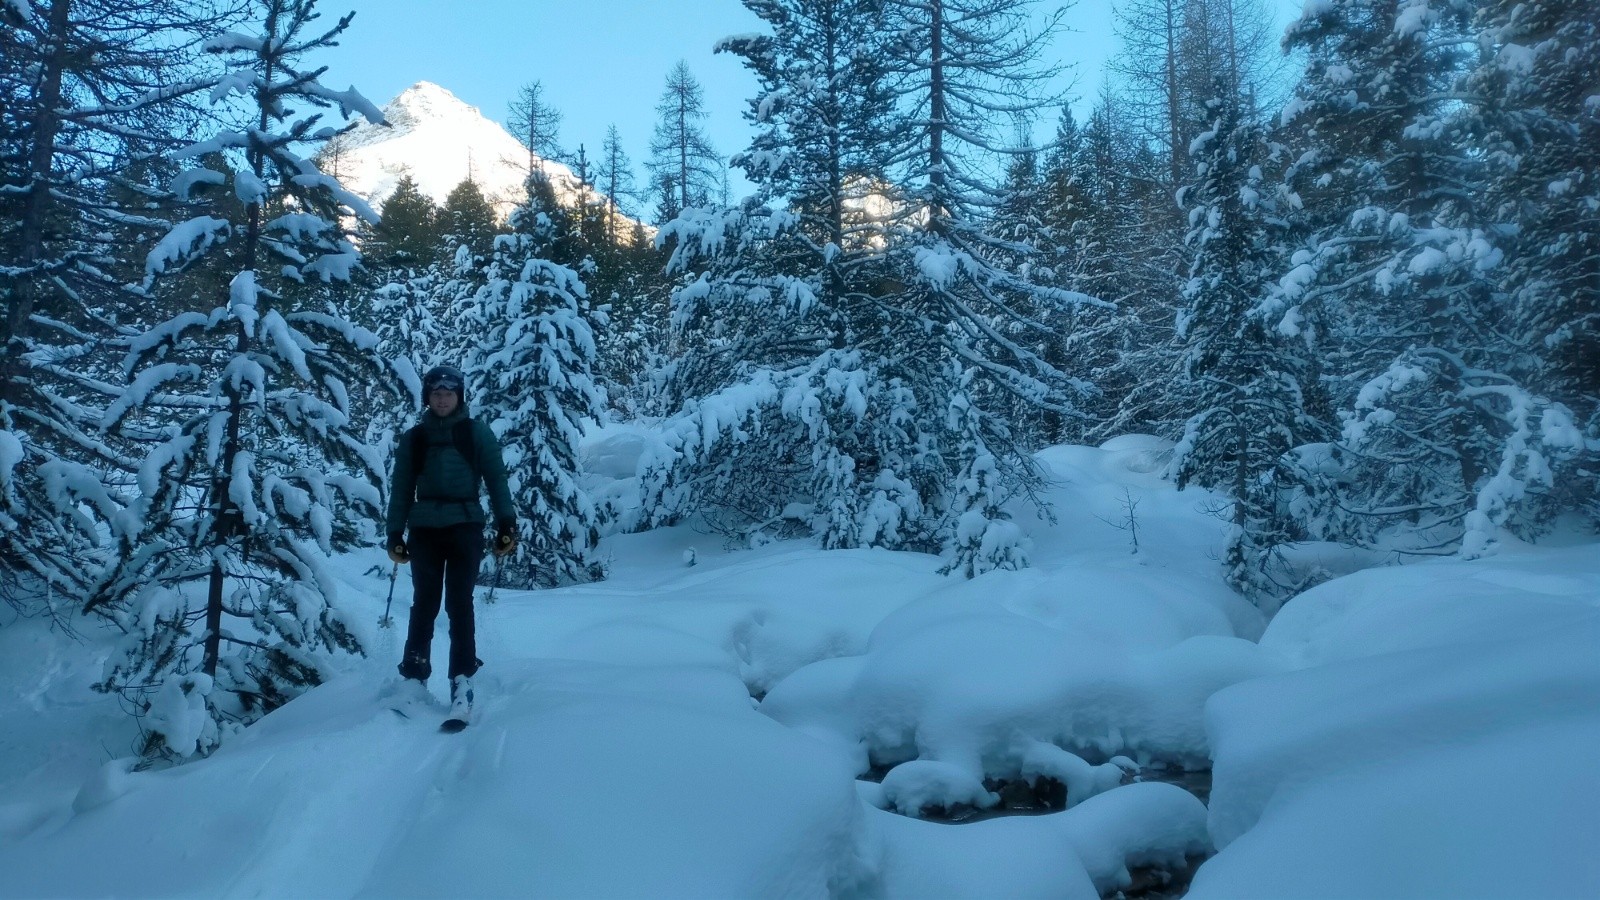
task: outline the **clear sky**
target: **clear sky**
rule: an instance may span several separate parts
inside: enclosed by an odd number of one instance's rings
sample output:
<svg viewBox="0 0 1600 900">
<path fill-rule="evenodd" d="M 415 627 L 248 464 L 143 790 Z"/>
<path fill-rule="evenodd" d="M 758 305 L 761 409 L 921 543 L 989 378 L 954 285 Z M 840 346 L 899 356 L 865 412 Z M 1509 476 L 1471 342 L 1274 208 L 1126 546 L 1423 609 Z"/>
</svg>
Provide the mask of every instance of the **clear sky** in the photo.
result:
<svg viewBox="0 0 1600 900">
<path fill-rule="evenodd" d="M 713 44 L 727 35 L 764 31 L 763 24 L 737 0 L 321 0 L 319 7 L 327 21 L 353 9 L 357 15 L 340 48 L 317 61 L 330 67 L 324 82 L 337 88 L 353 85 L 380 106 L 419 79 L 435 82 L 503 124 L 508 106 L 520 86 L 537 79 L 543 86 L 545 100 L 562 112 L 561 142 L 570 152 L 581 143 L 595 154 L 611 124 L 617 125 L 625 149 L 641 174 L 665 77 L 676 62 L 683 59 L 705 90 L 708 134 L 723 157 L 743 149 L 752 135 L 741 115 L 757 84 L 735 56 L 712 53 Z M 1081 92 L 1092 92 L 1114 41 L 1110 24 L 1111 0 L 1083 0 L 1068 12 L 1074 32 L 1058 41 L 1057 63 L 1075 63 Z"/>
</svg>

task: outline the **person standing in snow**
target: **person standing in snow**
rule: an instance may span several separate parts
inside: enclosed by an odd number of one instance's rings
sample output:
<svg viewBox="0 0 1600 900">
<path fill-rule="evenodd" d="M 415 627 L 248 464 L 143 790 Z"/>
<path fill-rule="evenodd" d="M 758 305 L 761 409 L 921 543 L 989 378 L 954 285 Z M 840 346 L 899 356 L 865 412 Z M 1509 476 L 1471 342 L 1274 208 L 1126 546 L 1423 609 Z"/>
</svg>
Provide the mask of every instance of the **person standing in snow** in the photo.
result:
<svg viewBox="0 0 1600 900">
<path fill-rule="evenodd" d="M 414 592 L 400 674 L 419 695 L 426 695 L 426 682 L 432 671 L 430 656 L 434 629 L 442 601 L 449 623 L 450 647 L 448 668 L 452 719 L 465 724 L 473 702 L 471 679 L 483 662 L 476 657 L 473 592 L 484 549 L 485 514 L 479 496 L 486 487 L 495 523 L 494 554 L 506 556 L 516 547 L 515 515 L 500 444 L 486 423 L 469 417 L 463 373 L 452 366 L 438 366 L 426 372 L 422 384 L 425 407 L 419 423 L 404 433 L 397 443 L 386 522 L 389 557 L 396 563 L 411 563 Z"/>
</svg>

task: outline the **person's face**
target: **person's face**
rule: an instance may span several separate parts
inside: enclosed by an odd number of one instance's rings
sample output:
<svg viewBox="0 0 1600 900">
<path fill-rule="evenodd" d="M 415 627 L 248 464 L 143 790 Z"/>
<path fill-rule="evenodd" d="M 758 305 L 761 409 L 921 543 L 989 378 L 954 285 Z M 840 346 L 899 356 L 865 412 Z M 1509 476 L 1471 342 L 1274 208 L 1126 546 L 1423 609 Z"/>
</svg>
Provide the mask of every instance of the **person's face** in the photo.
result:
<svg viewBox="0 0 1600 900">
<path fill-rule="evenodd" d="M 456 391 L 441 387 L 431 391 L 428 396 L 428 407 L 437 415 L 443 417 L 452 414 L 459 404 L 459 396 Z"/>
</svg>

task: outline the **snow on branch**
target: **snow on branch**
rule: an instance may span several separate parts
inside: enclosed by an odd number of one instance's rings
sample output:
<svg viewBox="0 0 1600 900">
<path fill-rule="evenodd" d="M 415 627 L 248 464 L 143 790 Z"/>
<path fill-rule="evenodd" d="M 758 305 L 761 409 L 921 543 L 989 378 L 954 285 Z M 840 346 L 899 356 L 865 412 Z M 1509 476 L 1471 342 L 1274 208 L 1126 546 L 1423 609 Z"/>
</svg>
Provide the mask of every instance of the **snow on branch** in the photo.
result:
<svg viewBox="0 0 1600 900">
<path fill-rule="evenodd" d="M 13 471 L 26 455 L 22 441 L 14 434 L 7 430 L 0 430 L 0 495 L 7 499 L 13 498 Z"/>
<path fill-rule="evenodd" d="M 249 140 L 248 135 L 242 132 L 227 131 L 219 133 L 212 138 L 189 145 L 174 152 L 170 158 L 174 160 L 189 159 L 222 152 L 226 150 L 247 147 Z"/>
<path fill-rule="evenodd" d="M 23 23 L 36 23 L 38 19 L 29 0 L 0 0 L 0 4 L 11 10 Z"/>
<path fill-rule="evenodd" d="M 388 127 L 389 124 L 379 109 L 352 86 L 343 91 L 337 91 L 330 89 L 315 80 L 301 87 L 303 93 L 335 103 L 340 107 L 341 113 L 346 119 L 358 113 L 371 123 Z"/>
<path fill-rule="evenodd" d="M 259 53 L 265 45 L 265 40 L 262 36 L 230 31 L 207 39 L 202 44 L 202 49 L 207 52 L 214 53 L 223 53 L 235 51 L 243 51 L 253 53 Z"/>
<path fill-rule="evenodd" d="M 226 180 L 226 174 L 207 168 L 202 167 L 184 171 L 173 177 L 169 184 L 169 188 L 179 201 L 188 202 L 191 198 L 194 187 L 201 184 L 217 186 L 224 184 Z"/>
<path fill-rule="evenodd" d="M 228 221 L 210 216 L 201 216 L 181 223 L 168 232 L 147 255 L 145 268 L 147 286 L 154 277 L 163 273 L 175 265 L 180 267 L 203 254 L 215 244 L 226 240 L 231 226 Z"/>
<path fill-rule="evenodd" d="M 169 382 L 177 380 L 197 380 L 201 374 L 199 367 L 191 364 L 163 363 L 144 369 L 134 376 L 122 394 L 106 408 L 101 419 L 102 427 L 111 428 L 131 411 L 145 405 L 152 393 Z"/>
<path fill-rule="evenodd" d="M 306 362 L 305 349 L 314 348 L 312 343 L 288 324 L 276 309 L 269 309 L 260 322 L 263 336 L 270 341 L 277 355 L 288 362 L 298 376 L 308 382 L 313 379 Z"/>
</svg>

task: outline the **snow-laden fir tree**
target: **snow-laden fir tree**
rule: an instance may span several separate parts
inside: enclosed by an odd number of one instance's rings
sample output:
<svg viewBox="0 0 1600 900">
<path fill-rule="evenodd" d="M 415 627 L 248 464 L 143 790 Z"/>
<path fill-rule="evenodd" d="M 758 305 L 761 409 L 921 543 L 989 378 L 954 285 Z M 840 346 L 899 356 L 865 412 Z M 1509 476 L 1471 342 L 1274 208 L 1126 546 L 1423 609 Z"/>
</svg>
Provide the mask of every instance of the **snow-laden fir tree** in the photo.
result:
<svg viewBox="0 0 1600 900">
<path fill-rule="evenodd" d="M 137 466 L 138 452 L 98 434 L 99 409 L 115 395 L 113 356 L 106 349 L 143 310 L 128 304 L 119 292 L 129 241 L 146 240 L 166 224 L 153 210 L 165 193 L 160 150 L 181 144 L 195 117 L 187 101 L 200 87 L 195 36 L 218 21 L 202 5 L 169 0 L 51 0 L 0 6 L 0 446 L 0 511 L 0 596 L 27 612 L 67 608 L 81 599 L 87 562 L 105 551 L 94 517 L 114 515 L 126 499 L 105 474 Z"/>
<path fill-rule="evenodd" d="M 1048 229 L 1034 267 L 1038 279 L 1048 272 L 1051 284 L 1090 295 L 1114 306 L 1076 304 L 1056 314 L 1048 359 L 1059 367 L 1070 366 L 1097 389 L 1078 401 L 1082 416 L 1056 416 L 1062 429 L 1055 439 L 1089 443 L 1125 433 L 1167 433 L 1182 417 L 1168 391 L 1182 365 L 1172 351 L 1173 298 L 1176 294 L 1169 249 L 1155 249 L 1143 206 L 1134 186 L 1146 179 L 1134 170 L 1134 155 L 1116 119 L 1117 96 L 1104 91 L 1088 122 L 1080 129 L 1066 106 L 1042 166 L 1043 220 Z"/>
<path fill-rule="evenodd" d="M 935 450 L 945 396 L 915 375 L 918 367 L 943 365 L 934 340 L 896 330 L 882 263 L 895 195 L 888 179 L 887 131 L 892 105 L 876 45 L 883 28 L 882 4 L 871 0 L 800 0 L 746 4 L 769 24 L 772 34 L 729 39 L 721 47 L 742 57 L 762 85 L 747 115 L 759 130 L 750 148 L 736 158 L 758 192 L 734 210 L 689 212 L 663 230 L 663 239 L 674 244 L 673 269 L 700 273 L 674 296 L 673 329 L 682 350 L 663 385 L 670 410 L 668 453 L 646 465 L 646 508 L 654 522 L 697 512 L 725 533 L 751 539 L 796 526 L 815 532 L 825 547 L 885 546 L 936 549 L 940 494 L 953 476 Z"/>
<path fill-rule="evenodd" d="M 1032 284 L 996 261 L 1015 261 L 1022 244 L 985 241 L 982 227 L 951 214 L 977 205 L 970 171 L 930 162 L 926 85 L 945 83 L 917 68 L 918 57 L 905 49 L 925 37 L 905 28 L 909 7 L 873 0 L 767 0 L 747 3 L 771 32 L 724 41 L 761 80 L 748 114 L 759 134 L 738 162 L 759 192 L 735 209 L 683 215 L 662 234 L 677 246 L 673 265 L 699 276 L 675 295 L 673 326 L 685 350 L 667 374 L 668 395 L 678 406 L 666 454 L 647 463 L 646 508 L 659 520 L 695 511 L 748 537 L 799 523 L 829 547 L 879 546 L 948 551 L 951 569 L 971 573 L 1024 562 L 1020 542 L 1001 542 L 1004 502 L 1027 490 L 1037 471 L 1000 411 L 1015 408 L 1001 392 L 1060 409 L 1067 380 L 1035 354 L 1017 330 L 1042 330 L 1030 304 L 1081 299 Z M 975 76 L 954 90 L 976 103 L 996 96 L 986 78 Z M 975 109 L 950 101 L 962 121 L 957 132 L 978 118 Z M 1004 26 L 978 15 L 996 33 Z"/>
<path fill-rule="evenodd" d="M 327 653 L 361 651 L 338 608 L 337 583 L 325 560 L 370 536 L 370 521 L 381 514 L 381 462 L 351 417 L 350 384 L 390 382 L 394 376 L 375 353 L 377 337 L 319 306 L 298 307 L 284 298 L 300 281 L 346 279 L 358 256 L 337 223 L 345 216 L 372 212 L 299 153 L 340 130 L 322 123 L 323 108 L 382 122 L 380 111 L 354 91 L 331 92 L 300 61 L 305 54 L 334 44 L 351 17 L 322 31 L 312 0 L 264 0 L 259 31 L 219 34 L 207 46 L 231 63 L 212 89 L 215 102 L 237 101 L 251 114 L 248 125 L 188 148 L 179 158 L 224 160 L 228 169 L 196 168 L 179 177 L 180 194 L 199 183 L 225 184 L 243 207 L 242 219 L 196 216 L 175 228 L 149 253 L 147 290 L 158 295 L 161 275 L 216 262 L 233 272 L 225 296 L 195 298 L 203 304 L 133 338 L 123 366 L 130 385 L 104 415 L 108 428 L 156 430 L 162 436 L 137 471 L 138 498 L 118 536 L 120 558 L 104 572 L 89 603 L 127 632 L 119 652 L 107 662 L 100 690 L 122 692 L 142 715 L 147 753 L 185 756 L 215 747 L 228 727 L 256 719 L 322 679 Z"/>
<path fill-rule="evenodd" d="M 1196 181 L 1179 195 L 1189 212 L 1192 260 L 1177 330 L 1185 361 L 1183 384 L 1177 389 L 1192 412 L 1173 455 L 1172 472 L 1179 487 L 1193 483 L 1232 495 L 1231 527 L 1224 559 L 1229 583 L 1269 611 L 1298 587 L 1298 578 L 1285 565 L 1279 548 L 1294 536 L 1284 501 L 1294 484 L 1286 459 L 1291 450 L 1315 436 L 1303 407 L 1302 384 L 1313 371 L 1304 359 L 1305 345 L 1284 337 L 1262 307 L 1275 283 L 1283 233 L 1274 183 L 1263 174 L 1273 154 L 1262 125 L 1242 120 L 1237 99 L 1221 97 L 1213 102 L 1214 126 L 1196 137 L 1192 145 Z"/>
<path fill-rule="evenodd" d="M 470 246 L 451 235 L 443 238 L 431 253 L 435 260 L 422 270 L 408 268 L 390 271 L 394 278 L 371 293 L 372 326 L 379 339 L 379 352 L 399 373 L 408 402 L 398 404 L 382 389 L 367 430 L 369 443 L 379 448 L 391 448 L 398 435 L 412 426 L 421 407 L 421 374 L 440 364 L 455 364 L 469 339 L 455 318 L 457 308 L 481 285 L 480 259 L 474 256 Z"/>
<path fill-rule="evenodd" d="M 1065 416 L 1078 415 L 1076 400 L 1093 389 L 1084 379 L 1069 377 L 1033 350 L 1041 343 L 1027 336 L 1049 327 L 1044 312 L 1093 301 L 1087 295 L 1039 282 L 1018 259 L 1029 256 L 1029 248 L 995 240 L 985 226 L 1005 194 L 985 173 L 1004 144 L 994 133 L 1006 117 L 1030 117 L 1057 106 L 1056 69 L 1041 62 L 1046 44 L 1057 31 L 1060 12 L 1042 12 L 1029 0 L 885 0 L 891 35 L 883 50 L 897 98 L 898 125 L 891 139 L 911 205 L 885 250 L 888 275 L 899 286 L 890 305 L 902 314 L 900 334 L 936 335 L 942 363 L 959 362 L 962 375 L 949 385 L 951 405 L 962 392 L 981 443 L 965 441 L 944 451 L 961 484 L 979 478 L 979 469 L 993 466 L 992 491 L 1003 497 L 1034 496 L 1041 475 L 1028 447 L 1001 413 L 1013 398 Z M 986 545 L 987 559 L 972 559 L 972 547 L 947 530 L 945 546 L 954 568 L 968 572 L 1021 563 L 1019 548 Z M 979 494 L 959 493 L 946 513 L 949 523 L 969 522 Z M 984 499 L 981 507 L 1003 517 L 1000 505 Z"/>
<path fill-rule="evenodd" d="M 1015 492 L 1002 476 L 999 461 L 988 445 L 994 427 L 974 405 L 967 389 L 978 370 L 966 367 L 957 374 L 957 390 L 951 392 L 946 422 L 956 438 L 954 445 L 959 458 L 967 461 L 952 488 L 951 505 L 953 516 L 950 532 L 945 540 L 950 559 L 941 572 L 957 572 L 969 578 L 992 569 L 1017 569 L 1027 566 L 1029 541 L 1004 507 Z"/>
<path fill-rule="evenodd" d="M 1308 70 L 1284 115 L 1297 156 L 1289 175 L 1295 201 L 1303 205 L 1307 238 L 1288 263 L 1279 329 L 1312 341 L 1333 375 L 1334 398 L 1344 410 L 1342 433 L 1325 458 L 1306 467 L 1315 509 L 1309 524 L 1323 536 L 1366 544 L 1388 542 L 1420 552 L 1460 551 L 1470 556 L 1485 552 L 1502 526 L 1528 534 L 1538 521 L 1538 498 L 1552 487 L 1552 464 L 1578 450 L 1568 408 L 1529 391 L 1517 378 L 1508 306 L 1502 302 L 1499 271 L 1505 257 L 1474 207 L 1484 180 L 1484 155 L 1464 136 L 1457 86 L 1465 57 L 1472 49 L 1464 4 L 1395 0 L 1383 3 L 1333 0 L 1309 7 L 1287 33 L 1286 45 L 1309 54 Z"/>
<path fill-rule="evenodd" d="M 544 587 L 603 579 L 605 572 L 596 552 L 602 515 L 580 481 L 579 442 L 585 424 L 604 421 L 607 401 L 594 376 L 597 332 L 605 326 L 605 314 L 592 308 L 580 272 L 551 258 L 575 237 L 559 228 L 567 219 L 554 209 L 551 191 L 532 182 L 529 203 L 512 212 L 510 233 L 497 236 L 477 290 L 453 312 L 465 340 L 461 361 L 475 413 L 491 424 L 502 443 L 510 489 L 517 503 L 520 539 L 516 552 L 507 562 L 513 582 Z"/>
<path fill-rule="evenodd" d="M 430 302 L 439 291 L 439 266 L 431 266 L 422 272 L 408 273 L 379 287 L 370 294 L 371 312 L 379 342 L 379 353 L 395 367 L 407 389 L 407 396 L 421 396 L 420 375 L 431 367 L 445 361 L 448 345 L 438 312 Z M 379 410 L 368 422 L 367 442 L 379 447 L 391 445 L 399 433 L 409 427 L 416 414 L 415 404 L 408 403 L 398 406 L 391 404 L 388 411 Z"/>
<path fill-rule="evenodd" d="M 1586 504 L 1595 522 L 1600 522 L 1600 322 L 1600 88 L 1592 76 L 1600 67 L 1600 3 L 1595 0 L 1496 0 L 1479 4 L 1473 27 L 1482 53 L 1465 82 L 1470 101 L 1466 131 L 1486 156 L 1487 180 L 1480 209 L 1506 259 L 1497 272 L 1512 325 L 1502 340 L 1510 340 L 1519 350 L 1512 364 L 1519 380 L 1536 394 L 1566 405 L 1586 431 L 1587 449 L 1555 473 L 1546 515 Z"/>
</svg>

